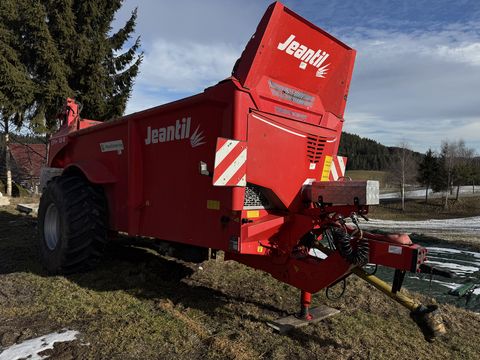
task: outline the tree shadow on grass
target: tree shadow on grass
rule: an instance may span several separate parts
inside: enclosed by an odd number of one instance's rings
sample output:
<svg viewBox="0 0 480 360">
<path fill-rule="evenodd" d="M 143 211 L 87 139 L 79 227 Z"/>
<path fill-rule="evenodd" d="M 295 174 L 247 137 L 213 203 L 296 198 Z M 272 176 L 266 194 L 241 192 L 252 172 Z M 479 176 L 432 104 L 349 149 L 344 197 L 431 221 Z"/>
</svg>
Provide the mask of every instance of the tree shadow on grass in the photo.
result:
<svg viewBox="0 0 480 360">
<path fill-rule="evenodd" d="M 37 259 L 36 250 L 36 219 L 22 214 L 15 214 L 9 211 L 0 209 L 0 274 L 6 274 L 18 272 L 29 272 L 42 274 L 43 270 Z"/>
<path fill-rule="evenodd" d="M 249 303 L 258 307 L 267 312 L 281 315 L 286 312 L 266 302 L 252 300 L 245 297 L 226 294 L 221 291 L 197 284 L 188 280 L 199 267 L 195 264 L 185 263 L 158 255 L 154 250 L 154 246 L 148 247 L 148 241 L 143 241 L 139 243 L 134 239 L 122 238 L 121 241 L 113 241 L 109 243 L 104 259 L 98 268 L 92 271 L 65 276 L 66 278 L 82 287 L 101 292 L 121 290 L 141 299 L 156 300 L 168 300 L 175 304 L 200 310 L 211 316 L 215 314 L 217 308 L 224 307 L 231 302 Z M 49 277 L 39 262 L 36 247 L 37 236 L 36 219 L 29 216 L 0 210 L 0 275 L 25 272 L 36 274 L 43 277 Z M 246 314 L 253 321 L 259 321 L 259 319 Z"/>
<path fill-rule="evenodd" d="M 84 288 L 100 292 L 116 291 L 121 290 L 135 297 L 156 302 L 168 301 L 181 308 L 197 309 L 212 318 L 217 318 L 222 322 L 239 322 L 238 318 L 266 325 L 266 318 L 277 318 L 289 315 L 287 311 L 278 307 L 271 303 L 271 297 L 265 295 L 265 300 L 256 300 L 237 292 L 226 293 L 202 284 L 191 278 L 198 269 L 198 265 L 186 263 L 159 255 L 154 251 L 155 247 L 153 242 L 149 245 L 148 241 L 139 242 L 134 239 L 122 238 L 121 241 L 110 242 L 103 260 L 99 267 L 93 271 L 65 276 L 69 280 Z M 48 279 L 48 273 L 43 269 L 38 260 L 36 248 L 37 234 L 35 218 L 21 214 L 0 210 L 0 280 L 2 275 L 18 273 L 32 273 Z M 306 329 L 295 329 L 287 335 L 297 342 L 305 345 L 312 340 Z M 323 345 L 339 346 L 326 338 L 319 338 L 314 341 Z M 252 305 L 260 311 L 253 315 L 250 308 L 244 305 Z M 211 271 L 225 271 L 216 268 Z M 249 284 L 240 284 L 248 288 Z"/>
<path fill-rule="evenodd" d="M 168 300 L 175 304 L 179 304 L 186 308 L 195 308 L 211 316 L 215 315 L 217 308 L 223 307 L 232 302 L 249 303 L 269 312 L 283 314 L 284 311 L 266 302 L 262 302 L 226 293 L 197 283 L 189 278 L 198 270 L 198 265 L 183 262 L 156 254 L 153 248 L 149 248 L 147 243 L 143 242 L 139 248 L 133 239 L 129 245 L 128 240 L 121 243 L 113 242 L 109 244 L 104 260 L 97 270 L 86 273 L 72 275 L 67 277 L 81 286 L 98 291 L 108 291 L 123 290 L 139 298 L 151 300 Z M 250 317 L 250 319 L 258 322 L 257 318 Z"/>
</svg>

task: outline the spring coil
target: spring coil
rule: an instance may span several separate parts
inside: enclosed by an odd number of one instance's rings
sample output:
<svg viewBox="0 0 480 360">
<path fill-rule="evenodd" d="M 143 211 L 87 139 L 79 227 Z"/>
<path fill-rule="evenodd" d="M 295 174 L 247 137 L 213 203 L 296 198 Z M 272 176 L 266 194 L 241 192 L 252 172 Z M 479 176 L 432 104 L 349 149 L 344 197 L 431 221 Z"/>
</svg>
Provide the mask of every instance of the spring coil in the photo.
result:
<svg viewBox="0 0 480 360">
<path fill-rule="evenodd" d="M 367 239 L 361 238 L 358 240 L 356 249 L 353 248 L 351 242 L 352 236 L 346 232 L 343 228 L 332 228 L 331 230 L 333 239 L 336 247 L 339 251 L 342 256 L 350 263 L 357 266 L 362 266 L 368 263 L 369 257 L 369 244 Z"/>
</svg>

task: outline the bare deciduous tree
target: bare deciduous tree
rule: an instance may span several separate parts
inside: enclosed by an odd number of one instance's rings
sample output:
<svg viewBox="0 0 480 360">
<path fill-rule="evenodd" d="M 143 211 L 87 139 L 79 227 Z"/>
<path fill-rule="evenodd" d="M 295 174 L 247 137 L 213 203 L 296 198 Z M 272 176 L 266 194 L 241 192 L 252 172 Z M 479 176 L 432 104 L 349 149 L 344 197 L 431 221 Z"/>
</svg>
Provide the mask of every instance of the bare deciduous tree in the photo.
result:
<svg viewBox="0 0 480 360">
<path fill-rule="evenodd" d="M 390 167 L 390 174 L 393 181 L 399 186 L 401 197 L 402 210 L 405 211 L 405 192 L 407 184 L 411 184 L 415 181 L 417 174 L 417 164 L 412 152 L 410 148 L 408 143 L 404 142 L 400 144 L 395 152 L 393 160 Z"/>
<path fill-rule="evenodd" d="M 456 200 L 458 200 L 460 187 L 462 185 L 466 185 L 471 180 L 473 172 L 473 160 L 475 152 L 472 148 L 468 148 L 463 140 L 460 140 L 457 145 L 457 157 L 455 161 L 454 172 L 454 183 L 457 187 L 456 192 Z"/>
<path fill-rule="evenodd" d="M 438 179 L 438 183 L 440 184 L 439 188 L 445 191 L 444 205 L 444 209 L 448 209 L 448 201 L 452 185 L 453 179 L 453 173 L 455 164 L 455 160 L 457 156 L 458 150 L 458 144 L 455 142 L 451 142 L 444 140 L 441 144 L 441 155 L 440 160 L 441 162 L 442 172 L 440 175 L 440 179 Z"/>
<path fill-rule="evenodd" d="M 474 171 L 469 169 L 473 165 L 474 149 L 467 148 L 463 140 L 455 141 L 448 141 L 444 140 L 441 145 L 441 153 L 440 160 L 442 169 L 439 181 L 439 189 L 444 190 L 445 191 L 444 208 L 448 210 L 449 202 L 448 204 L 449 197 L 453 192 L 453 186 L 457 185 L 456 198 L 458 201 L 460 186 L 468 182 L 470 177 L 469 173 Z"/>
</svg>

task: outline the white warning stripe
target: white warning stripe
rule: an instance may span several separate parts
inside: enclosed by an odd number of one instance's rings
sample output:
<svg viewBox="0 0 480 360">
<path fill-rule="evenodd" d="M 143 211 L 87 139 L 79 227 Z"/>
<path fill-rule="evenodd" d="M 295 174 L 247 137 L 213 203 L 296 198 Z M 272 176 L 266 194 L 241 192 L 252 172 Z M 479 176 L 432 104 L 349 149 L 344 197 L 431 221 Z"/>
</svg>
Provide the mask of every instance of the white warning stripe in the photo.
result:
<svg viewBox="0 0 480 360">
<path fill-rule="evenodd" d="M 259 117 L 254 114 L 252 114 L 253 117 L 276 128 L 277 128 L 291 134 L 304 138 L 306 138 L 306 136 L 302 134 L 297 133 L 282 127 L 277 125 L 273 123 L 263 119 Z"/>
<path fill-rule="evenodd" d="M 216 153 L 215 159 L 215 163 L 214 167 L 216 168 L 228 155 L 235 147 L 237 144 L 238 146 L 239 141 L 233 140 L 227 140 L 223 145 Z"/>
<path fill-rule="evenodd" d="M 334 181 L 336 181 L 338 178 L 339 177 L 337 172 L 336 165 L 334 162 L 331 167 L 331 174 Z"/>
<path fill-rule="evenodd" d="M 237 184 L 237 186 L 246 186 L 246 174 L 243 175 L 243 176 Z"/>
<path fill-rule="evenodd" d="M 340 168 L 339 167 L 340 172 L 342 175 L 343 177 L 345 174 L 345 167 L 344 158 L 340 156 L 337 156 L 338 164 Z"/>
<path fill-rule="evenodd" d="M 247 157 L 247 149 L 244 149 L 239 155 L 229 166 L 213 185 L 217 186 L 226 185 L 237 171 L 245 164 Z"/>
</svg>

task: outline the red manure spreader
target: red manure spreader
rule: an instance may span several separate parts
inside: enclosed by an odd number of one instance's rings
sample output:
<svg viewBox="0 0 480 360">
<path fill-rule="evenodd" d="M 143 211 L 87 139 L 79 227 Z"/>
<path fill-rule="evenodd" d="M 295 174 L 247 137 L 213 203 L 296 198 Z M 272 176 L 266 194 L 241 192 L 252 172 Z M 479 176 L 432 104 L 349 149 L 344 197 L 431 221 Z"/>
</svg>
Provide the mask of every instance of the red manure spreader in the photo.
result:
<svg viewBox="0 0 480 360">
<path fill-rule="evenodd" d="M 225 260 L 233 260 L 268 273 L 277 279 L 301 290 L 301 308 L 296 317 L 278 320 L 278 328 L 316 320 L 323 316 L 310 307 L 311 294 L 340 282 L 355 273 L 411 310 L 412 316 L 430 338 L 445 331 L 438 310 L 433 306 L 423 306 L 399 292 L 407 271 L 415 273 L 426 267 L 426 249 L 411 242 L 406 234 L 380 235 L 361 230 L 357 217 L 366 217 L 369 206 L 379 203 L 379 186 L 377 181 L 352 181 L 344 176 L 345 158 L 337 156 L 343 123 L 343 118 L 356 51 L 277 2 L 270 5 L 233 69 L 232 76 L 194 96 L 105 122 L 80 118 L 80 104 L 69 98 L 60 117 L 62 127 L 50 140 L 48 165 L 42 172 L 43 193 L 39 210 L 39 244 L 41 261 L 50 273 L 68 273 L 90 269 L 99 263 L 109 235 L 118 231 L 133 237 L 149 237 L 165 241 L 177 257 L 186 261 L 201 262 L 223 250 Z M 390 286 L 362 269 L 368 263 L 395 268 L 394 282 Z"/>
</svg>

